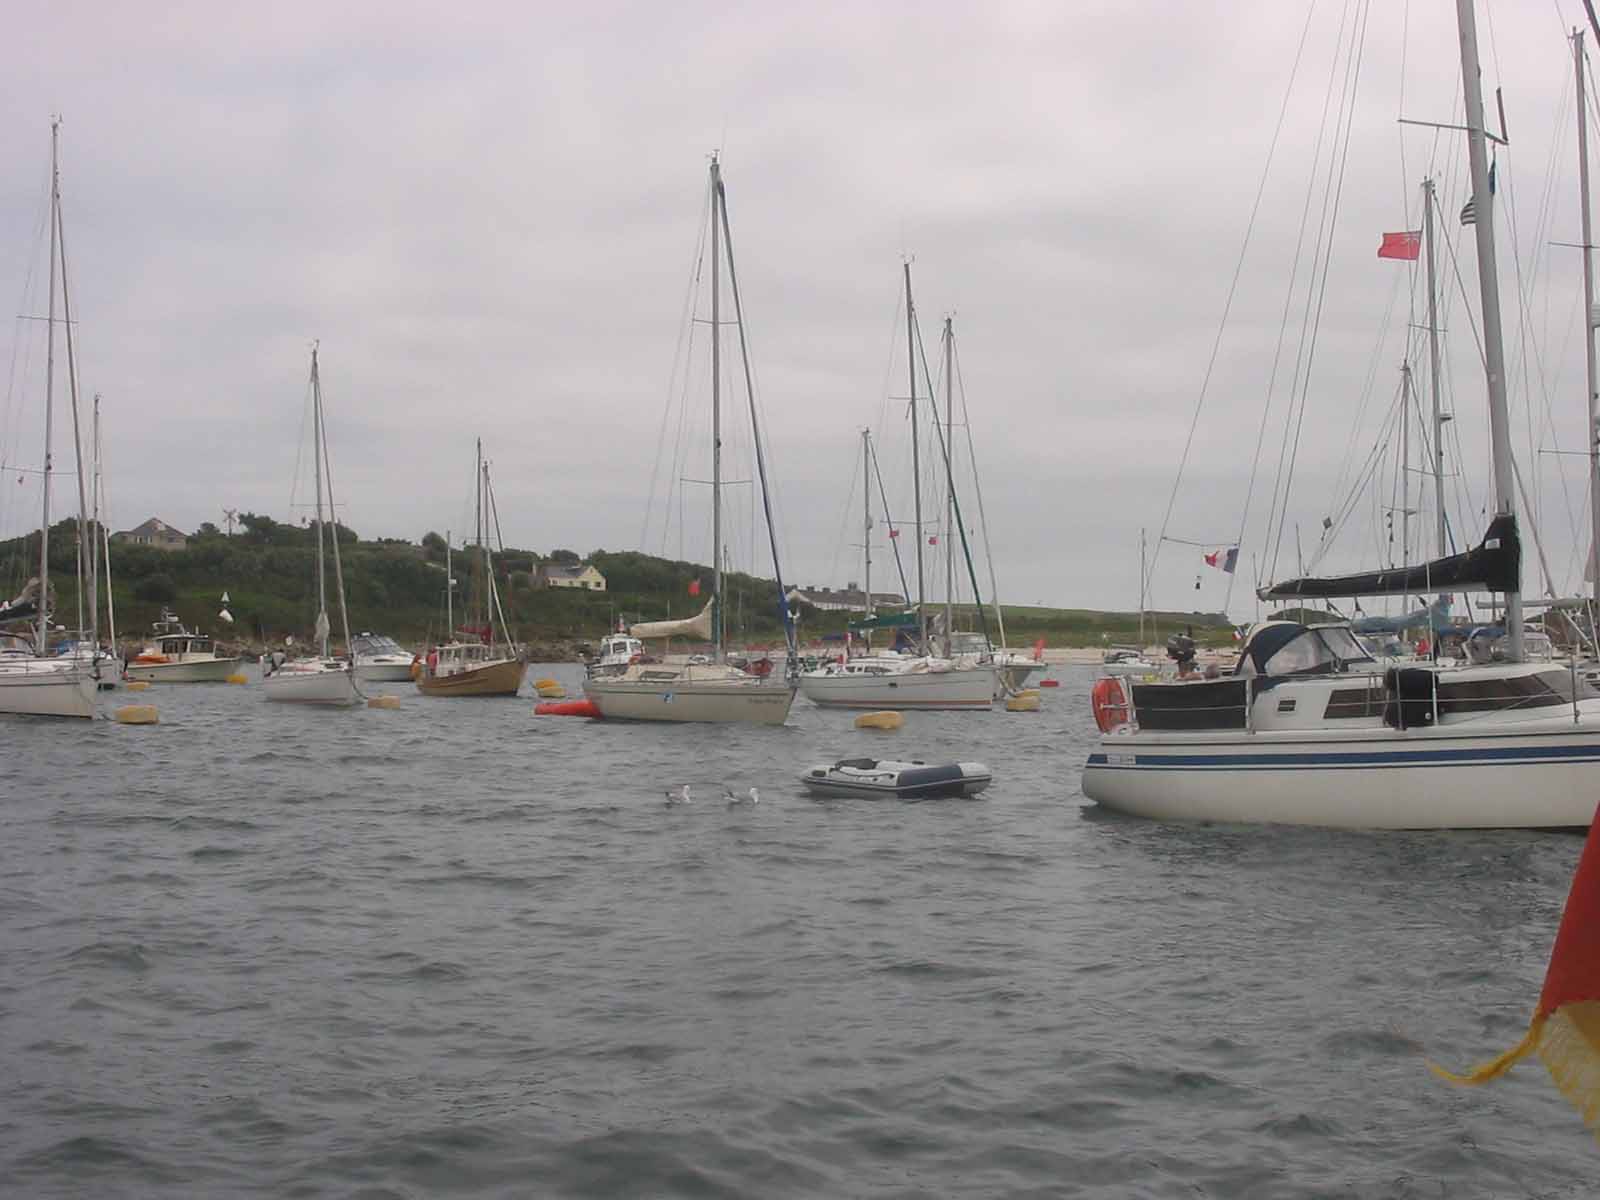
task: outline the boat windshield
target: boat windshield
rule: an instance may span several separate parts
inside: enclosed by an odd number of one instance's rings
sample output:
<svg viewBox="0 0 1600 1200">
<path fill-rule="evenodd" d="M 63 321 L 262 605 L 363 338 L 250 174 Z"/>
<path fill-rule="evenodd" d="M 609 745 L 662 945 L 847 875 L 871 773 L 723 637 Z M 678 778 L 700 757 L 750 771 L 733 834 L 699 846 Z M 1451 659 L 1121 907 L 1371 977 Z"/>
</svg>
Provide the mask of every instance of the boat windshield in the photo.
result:
<svg viewBox="0 0 1600 1200">
<path fill-rule="evenodd" d="M 387 636 L 368 633 L 361 633 L 353 639 L 356 653 L 366 655 L 391 654 L 401 654 L 405 653 L 395 640 Z"/>
<path fill-rule="evenodd" d="M 1246 675 L 1259 673 L 1271 677 L 1324 674 L 1340 671 L 1355 663 L 1373 663 L 1373 658 L 1346 626 L 1323 626 L 1304 630 L 1286 641 L 1272 653 L 1258 673 L 1254 660 L 1247 656 L 1241 658 L 1240 673 Z"/>
</svg>

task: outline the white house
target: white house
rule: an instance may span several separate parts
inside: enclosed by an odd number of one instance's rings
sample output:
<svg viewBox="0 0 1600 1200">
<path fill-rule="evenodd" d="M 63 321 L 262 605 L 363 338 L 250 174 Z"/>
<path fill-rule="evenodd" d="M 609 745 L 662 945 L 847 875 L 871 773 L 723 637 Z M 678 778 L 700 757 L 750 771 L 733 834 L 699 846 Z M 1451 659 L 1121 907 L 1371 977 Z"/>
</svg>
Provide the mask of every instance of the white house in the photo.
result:
<svg viewBox="0 0 1600 1200">
<path fill-rule="evenodd" d="M 867 595 L 852 581 L 845 589 L 836 590 L 829 588 L 794 588 L 786 595 L 790 605 L 804 604 L 821 611 L 842 611 L 865 612 Z M 874 610 L 901 607 L 907 602 L 898 594 L 879 592 L 872 595 Z"/>
</svg>

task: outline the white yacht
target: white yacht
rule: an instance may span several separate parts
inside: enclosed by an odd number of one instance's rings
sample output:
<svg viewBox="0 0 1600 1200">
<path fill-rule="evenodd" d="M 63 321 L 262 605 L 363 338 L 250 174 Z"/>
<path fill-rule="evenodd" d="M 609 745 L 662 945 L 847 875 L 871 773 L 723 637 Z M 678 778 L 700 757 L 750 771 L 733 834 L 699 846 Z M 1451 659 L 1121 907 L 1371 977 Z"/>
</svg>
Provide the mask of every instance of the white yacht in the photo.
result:
<svg viewBox="0 0 1600 1200">
<path fill-rule="evenodd" d="M 409 681 L 412 677 L 413 668 L 418 656 L 405 650 L 391 637 L 364 631 L 355 636 L 352 645 L 358 679 L 373 681 Z"/>
</svg>

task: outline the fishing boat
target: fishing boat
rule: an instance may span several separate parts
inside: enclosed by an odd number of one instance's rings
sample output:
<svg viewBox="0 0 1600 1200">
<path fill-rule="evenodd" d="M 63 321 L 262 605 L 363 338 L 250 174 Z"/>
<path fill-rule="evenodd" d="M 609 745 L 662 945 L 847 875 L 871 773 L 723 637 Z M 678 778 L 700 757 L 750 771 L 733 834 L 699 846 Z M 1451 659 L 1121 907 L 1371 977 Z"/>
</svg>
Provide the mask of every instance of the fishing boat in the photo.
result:
<svg viewBox="0 0 1600 1200">
<path fill-rule="evenodd" d="M 475 614 L 467 619 L 476 623 L 458 629 L 454 627 L 453 581 L 447 549 L 447 628 L 453 630 L 451 640 L 428 648 L 416 680 L 417 688 L 427 696 L 515 696 L 520 689 L 526 669 L 518 648 L 510 636 L 495 580 L 486 533 L 486 500 L 493 514 L 493 495 L 480 439 L 477 443 L 477 466 L 475 474 L 476 544 L 473 558 Z"/>
<path fill-rule="evenodd" d="M 56 329 L 59 322 L 65 330 L 69 390 L 74 429 L 77 425 L 77 372 L 74 360 L 71 310 L 65 270 L 58 161 L 59 121 L 52 121 L 49 223 L 49 293 L 46 319 L 47 336 L 39 571 L 34 585 L 34 641 L 26 650 L 20 638 L 11 638 L 0 658 L 0 713 L 86 718 L 95 717 L 98 682 L 102 672 L 96 621 L 97 603 L 91 603 L 89 654 L 49 654 L 50 560 L 49 554 L 50 506 L 53 471 L 53 436 Z M 74 449 L 78 457 L 79 505 L 78 530 L 80 563 L 86 562 L 86 505 L 80 442 L 74 436 Z M 21 615 L 20 605 L 12 615 Z"/>
<path fill-rule="evenodd" d="M 904 761 L 855 758 L 812 767 L 800 777 L 802 783 L 812 794 L 882 798 L 913 799 L 974 796 L 986 789 L 992 781 L 992 775 L 984 764 L 973 762 L 929 764 L 919 760 Z"/>
<path fill-rule="evenodd" d="M 783 581 L 771 511 L 765 458 L 751 385 L 751 375 L 719 157 L 714 156 L 710 165 L 709 203 L 712 519 L 713 578 L 710 599 L 700 614 L 683 620 L 635 624 L 626 632 L 642 641 L 655 637 L 691 636 L 712 642 L 711 662 L 682 664 L 631 662 L 620 670 L 591 671 L 585 686 L 586 695 L 606 718 L 666 722 L 784 724 L 795 696 L 796 651 L 794 622 Z M 725 265 L 737 325 L 751 418 L 751 431 L 787 649 L 785 674 L 780 679 L 739 670 L 726 661 L 724 607 L 722 493 L 721 370 L 721 276 Z"/>
<path fill-rule="evenodd" d="M 212 638 L 187 629 L 176 615 L 164 608 L 159 619 L 153 623 L 153 634 L 140 653 L 129 659 L 124 668 L 125 678 L 156 683 L 181 682 L 223 682 L 244 667 L 242 657 L 218 657 Z"/>
<path fill-rule="evenodd" d="M 263 692 L 268 700 L 334 706 L 353 706 L 362 700 L 351 657 L 336 658 L 331 654 L 325 566 L 326 543 L 331 542 L 336 590 L 346 647 L 351 646 L 351 640 L 336 519 L 332 538 L 325 531 L 324 498 L 326 493 L 326 512 L 335 513 L 330 460 L 328 456 L 317 346 L 311 352 L 310 383 L 312 402 L 313 457 L 314 461 L 317 611 L 314 628 L 318 654 L 286 660 L 280 652 L 264 658 Z"/>
<path fill-rule="evenodd" d="M 1208 679 L 1180 661 L 1178 680 L 1131 684 L 1109 677 L 1096 681 L 1091 699 L 1102 736 L 1083 773 L 1084 794 L 1106 808 L 1158 819 L 1311 824 L 1353 828 L 1556 828 L 1589 826 L 1595 810 L 1593 782 L 1600 757 L 1600 694 L 1569 664 L 1527 661 L 1521 595 L 1522 550 L 1517 521 L 1487 155 L 1472 0 L 1457 1 L 1474 204 L 1496 513 L 1478 546 L 1422 564 L 1330 578 L 1305 577 L 1261 588 L 1261 598 L 1301 601 L 1336 597 L 1409 596 L 1477 590 L 1505 594 L 1504 661 L 1378 666 L 1347 626 L 1270 621 L 1251 630 L 1232 675 Z M 1433 214 L 1430 191 L 1425 223 L 1431 245 Z"/>
<path fill-rule="evenodd" d="M 358 679 L 372 681 L 409 681 L 418 656 L 405 650 L 391 637 L 364 631 L 357 634 L 352 644 Z"/>
<path fill-rule="evenodd" d="M 799 675 L 800 690 L 812 703 L 824 708 L 953 710 L 990 708 L 1001 689 L 1001 678 L 985 635 L 981 652 L 952 658 L 949 637 L 953 615 L 954 557 L 949 555 L 944 624 L 946 635 L 945 654 L 934 655 L 928 628 L 920 464 L 916 313 L 912 291 L 909 260 L 903 266 L 909 372 L 916 563 L 918 602 L 914 612 L 876 615 L 872 611 L 870 546 L 872 525 L 868 435 L 863 434 L 867 616 L 850 629 L 869 637 L 873 631 L 894 629 L 905 638 L 913 638 L 913 654 L 867 654 L 828 663 Z M 941 435 L 950 505 L 956 507 L 948 439 Z M 945 324 L 947 408 L 950 402 L 950 324 Z M 954 516 L 947 524 L 957 526 Z"/>
</svg>

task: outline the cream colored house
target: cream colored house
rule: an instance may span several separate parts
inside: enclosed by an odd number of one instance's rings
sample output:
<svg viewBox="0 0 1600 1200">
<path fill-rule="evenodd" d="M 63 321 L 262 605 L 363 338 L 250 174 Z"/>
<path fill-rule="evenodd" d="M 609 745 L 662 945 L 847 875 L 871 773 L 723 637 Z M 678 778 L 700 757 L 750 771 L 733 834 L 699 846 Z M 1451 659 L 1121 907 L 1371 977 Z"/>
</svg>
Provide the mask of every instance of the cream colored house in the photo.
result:
<svg viewBox="0 0 1600 1200">
<path fill-rule="evenodd" d="M 188 538 L 181 531 L 156 518 L 152 518 L 131 530 L 113 533 L 112 541 L 130 544 L 147 545 L 169 550 L 182 550 L 186 548 Z"/>
<path fill-rule="evenodd" d="M 606 591 L 606 579 L 592 564 L 585 563 L 576 566 L 549 563 L 538 566 L 537 581 L 545 587 L 575 588 L 598 591 Z"/>
</svg>

